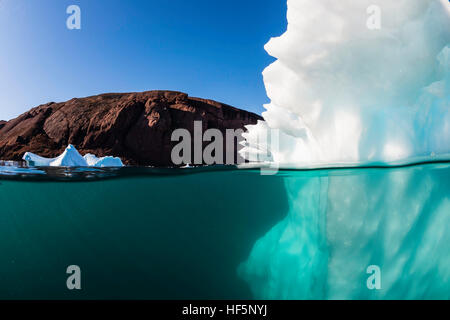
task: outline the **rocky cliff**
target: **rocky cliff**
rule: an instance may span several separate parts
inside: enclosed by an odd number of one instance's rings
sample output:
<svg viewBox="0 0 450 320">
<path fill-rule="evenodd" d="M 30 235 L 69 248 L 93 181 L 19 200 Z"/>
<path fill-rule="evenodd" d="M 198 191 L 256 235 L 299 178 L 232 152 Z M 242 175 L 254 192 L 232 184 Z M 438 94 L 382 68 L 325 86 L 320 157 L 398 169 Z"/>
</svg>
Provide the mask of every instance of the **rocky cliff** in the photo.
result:
<svg viewBox="0 0 450 320">
<path fill-rule="evenodd" d="M 176 142 L 171 142 L 171 134 L 176 129 L 183 128 L 193 133 L 194 121 L 202 121 L 203 129 L 216 128 L 223 132 L 227 129 L 239 129 L 248 124 L 254 124 L 262 117 L 215 101 L 190 97 L 182 92 L 164 91 L 150 91 L 139 93 L 113 93 L 83 98 L 77 98 L 61 103 L 49 103 L 36 107 L 9 122 L 0 121 L 0 160 L 20 160 L 25 152 L 29 151 L 47 157 L 54 157 L 60 154 L 68 144 L 73 144 L 82 153 L 92 153 L 98 156 L 110 155 L 119 157 L 128 165 L 172 166 L 171 151 Z"/>
</svg>

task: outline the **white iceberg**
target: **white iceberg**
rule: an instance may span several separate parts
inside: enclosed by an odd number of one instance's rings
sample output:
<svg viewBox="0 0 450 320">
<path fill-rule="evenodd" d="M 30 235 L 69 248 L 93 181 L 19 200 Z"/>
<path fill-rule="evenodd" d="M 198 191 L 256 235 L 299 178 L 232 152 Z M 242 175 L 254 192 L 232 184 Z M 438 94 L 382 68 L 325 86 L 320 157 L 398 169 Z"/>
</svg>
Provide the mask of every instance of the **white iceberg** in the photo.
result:
<svg viewBox="0 0 450 320">
<path fill-rule="evenodd" d="M 23 158 L 27 163 L 28 166 L 57 167 L 63 166 L 66 167 L 123 167 L 123 164 L 120 158 L 108 156 L 99 158 L 91 154 L 86 154 L 83 158 L 77 150 L 73 145 L 69 144 L 69 145 L 61 155 L 55 158 L 47 158 L 28 152 L 24 154 Z"/>
<path fill-rule="evenodd" d="M 286 33 L 280 37 L 272 39 L 265 47 L 269 54 L 278 59 L 263 72 L 266 90 L 271 102 L 265 106 L 264 120 L 255 125 L 249 125 L 244 137 L 246 141 L 241 153 L 250 161 L 269 161 L 285 166 L 292 164 L 303 166 L 330 164 L 405 161 L 417 157 L 449 154 L 450 150 L 450 6 L 449 0 L 380 0 L 376 2 L 381 14 L 381 29 L 373 30 L 365 25 L 372 15 L 366 12 L 374 5 L 372 0 L 323 0 L 319 1 L 301 0 L 288 0 L 288 25 Z M 261 152 L 268 155 L 261 158 Z"/>
</svg>

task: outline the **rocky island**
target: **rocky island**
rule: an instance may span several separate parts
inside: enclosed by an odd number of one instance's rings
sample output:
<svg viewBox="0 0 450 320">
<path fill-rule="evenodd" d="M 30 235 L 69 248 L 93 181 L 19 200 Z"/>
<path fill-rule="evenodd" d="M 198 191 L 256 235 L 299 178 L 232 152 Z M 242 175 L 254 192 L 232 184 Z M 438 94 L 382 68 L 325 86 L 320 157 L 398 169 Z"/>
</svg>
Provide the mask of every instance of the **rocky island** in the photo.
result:
<svg viewBox="0 0 450 320">
<path fill-rule="evenodd" d="M 171 141 L 171 133 L 177 129 L 185 129 L 193 133 L 194 121 L 202 121 L 203 130 L 214 128 L 223 132 L 227 129 L 242 129 L 249 124 L 254 124 L 262 118 L 256 114 L 235 108 L 231 106 L 211 100 L 191 97 L 184 93 L 172 91 L 149 91 L 137 93 L 111 93 L 83 98 L 75 98 L 65 102 L 57 103 L 51 102 L 34 108 L 10 121 L 0 121 L 0 159 L 20 161 L 26 151 L 46 157 L 55 157 L 63 152 L 69 144 L 75 145 L 82 154 L 91 153 L 100 157 L 108 155 L 120 157 L 125 164 L 130 165 L 167 167 L 173 165 L 171 161 L 171 150 L 176 143 Z"/>
</svg>

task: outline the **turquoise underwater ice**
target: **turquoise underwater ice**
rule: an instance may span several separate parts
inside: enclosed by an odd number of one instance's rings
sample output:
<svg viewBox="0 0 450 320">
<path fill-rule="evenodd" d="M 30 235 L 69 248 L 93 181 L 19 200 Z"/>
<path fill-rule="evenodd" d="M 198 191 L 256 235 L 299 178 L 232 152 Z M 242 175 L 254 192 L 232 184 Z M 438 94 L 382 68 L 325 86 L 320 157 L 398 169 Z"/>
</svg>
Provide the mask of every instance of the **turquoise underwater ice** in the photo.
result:
<svg viewBox="0 0 450 320">
<path fill-rule="evenodd" d="M 410 167 L 402 169 L 350 169 L 317 176 L 295 176 L 285 177 L 285 186 L 289 201 L 289 209 L 286 218 L 273 227 L 266 235 L 257 241 L 248 259 L 239 268 L 239 273 L 250 285 L 255 298 L 262 299 L 450 299 L 450 173 L 448 165 Z M 381 289 L 369 289 L 367 282 L 372 274 L 366 271 L 369 266 L 380 267 Z"/>
</svg>

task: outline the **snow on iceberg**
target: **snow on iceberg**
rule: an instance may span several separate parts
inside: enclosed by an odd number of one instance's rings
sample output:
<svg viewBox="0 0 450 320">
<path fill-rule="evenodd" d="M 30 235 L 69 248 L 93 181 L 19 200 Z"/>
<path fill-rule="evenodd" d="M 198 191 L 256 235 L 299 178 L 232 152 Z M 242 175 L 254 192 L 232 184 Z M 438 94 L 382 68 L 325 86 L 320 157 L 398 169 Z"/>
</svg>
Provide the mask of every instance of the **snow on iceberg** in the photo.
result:
<svg viewBox="0 0 450 320">
<path fill-rule="evenodd" d="M 247 126 L 246 141 L 242 154 L 250 160 L 261 158 L 260 152 L 268 154 L 269 160 L 279 164 L 314 165 L 345 163 L 389 162 L 433 155 L 450 154 L 450 4 L 448 0 L 380 0 L 376 3 L 381 13 L 381 29 L 373 30 L 366 25 L 370 15 L 367 10 L 373 5 L 373 0 L 323 0 L 319 1 L 301 0 L 288 0 L 288 29 L 281 37 L 272 39 L 265 47 L 269 54 L 278 59 L 263 72 L 267 93 L 271 101 L 263 115 L 265 120 L 253 125 Z M 273 128 L 280 131 L 275 145 L 265 141 Z"/>
<path fill-rule="evenodd" d="M 55 158 L 45 158 L 29 152 L 25 153 L 22 160 L 25 160 L 29 166 L 41 166 L 58 167 L 62 166 L 67 167 L 122 167 L 123 164 L 120 158 L 110 156 L 99 158 L 91 154 L 86 154 L 83 158 L 73 145 L 69 145 L 61 155 Z"/>
</svg>

